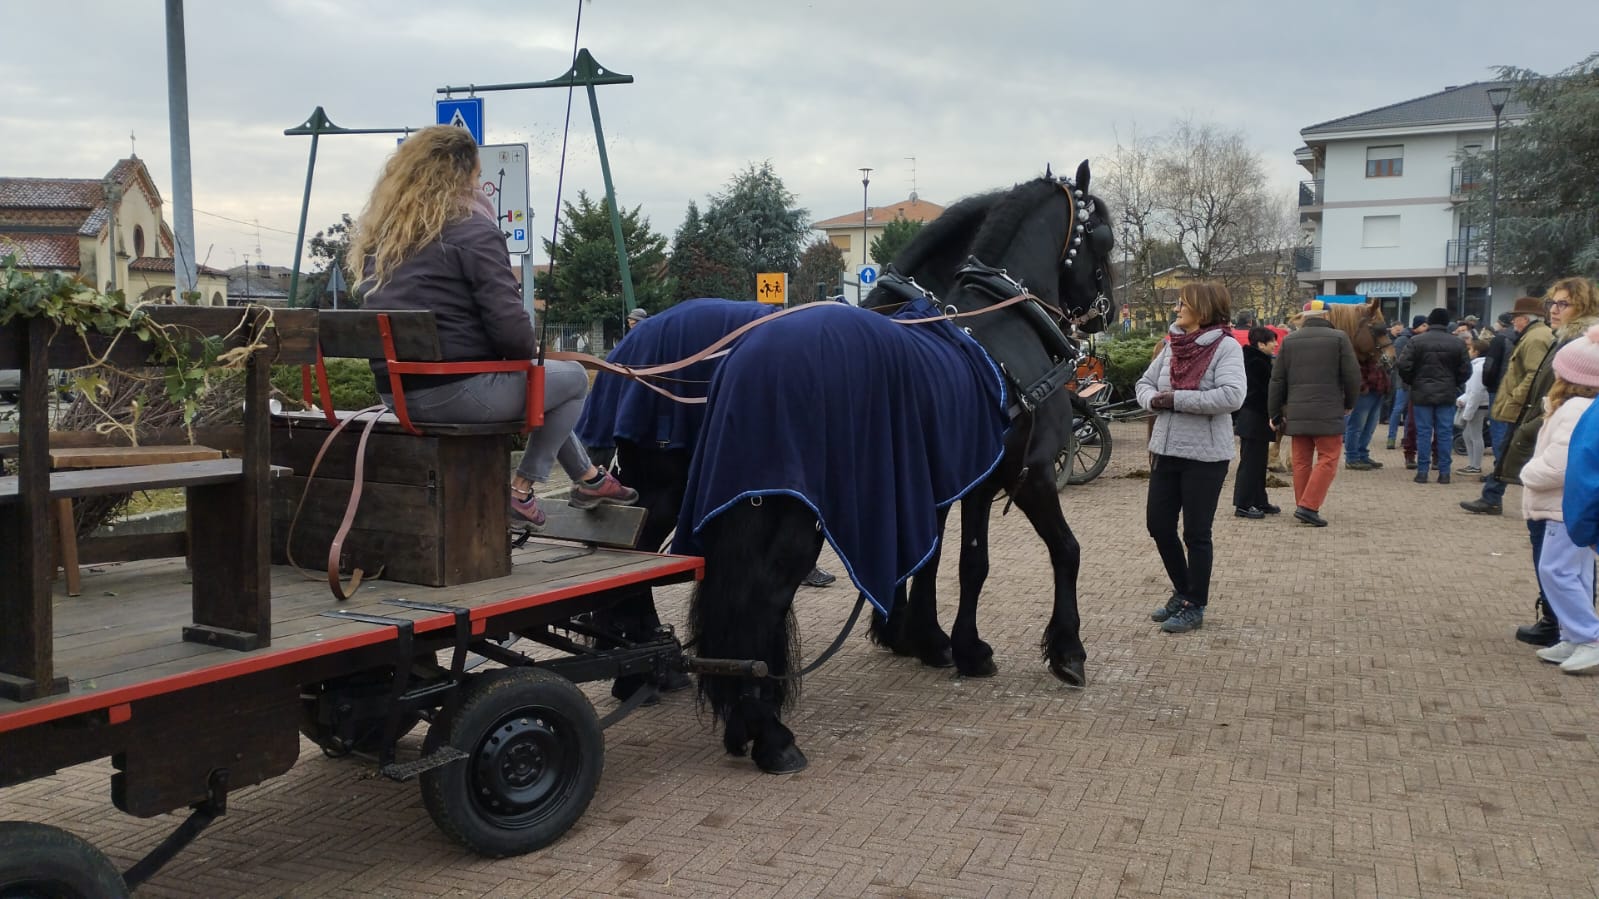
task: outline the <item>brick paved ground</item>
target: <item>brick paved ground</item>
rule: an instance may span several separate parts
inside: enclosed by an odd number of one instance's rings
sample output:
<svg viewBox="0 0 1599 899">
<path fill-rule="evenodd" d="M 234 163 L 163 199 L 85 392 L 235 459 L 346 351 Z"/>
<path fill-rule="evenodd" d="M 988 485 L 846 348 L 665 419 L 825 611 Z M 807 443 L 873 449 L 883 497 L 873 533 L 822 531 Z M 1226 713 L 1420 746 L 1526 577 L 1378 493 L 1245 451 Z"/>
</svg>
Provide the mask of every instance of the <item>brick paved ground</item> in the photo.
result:
<svg viewBox="0 0 1599 899">
<path fill-rule="evenodd" d="M 1215 598 L 1202 633 L 1163 636 L 1146 614 L 1167 595 L 1142 520 L 1144 482 L 1109 476 L 1063 496 L 1084 548 L 1082 607 L 1092 686 L 1072 693 L 1046 674 L 1034 648 L 1047 613 L 1049 578 L 1042 549 L 1018 513 L 995 521 L 995 572 L 982 618 L 1002 671 L 992 680 L 962 680 L 887 655 L 858 638 L 812 679 L 791 722 L 812 762 L 803 774 L 774 778 L 722 753 L 707 718 L 681 693 L 611 729 L 603 784 L 581 824 L 550 850 L 525 858 L 485 862 L 460 850 L 434 830 L 414 789 L 373 778 L 361 765 L 327 760 L 308 747 L 290 775 L 232 796 L 229 814 L 145 889 L 143 895 L 612 896 L 1585 896 L 1599 893 L 1599 677 L 1566 677 L 1508 638 L 1533 595 L 1522 522 L 1469 517 L 1454 507 L 1476 484 L 1414 486 L 1394 453 L 1378 453 L 1391 467 L 1376 473 L 1341 472 L 1325 511 L 1333 526 L 1316 531 L 1282 520 L 1218 519 Z M 0 794 L 0 815 L 56 822 L 91 839 L 124 865 L 147 850 L 176 818 L 141 823 L 114 813 L 106 797 L 107 766 L 95 764 Z M 799 607 L 807 653 L 826 645 L 847 611 L 849 591 L 804 589 Z M 1137 426 L 1118 426 L 1115 476 L 1141 462 Z M 681 594 L 663 605 L 681 621 Z"/>
</svg>

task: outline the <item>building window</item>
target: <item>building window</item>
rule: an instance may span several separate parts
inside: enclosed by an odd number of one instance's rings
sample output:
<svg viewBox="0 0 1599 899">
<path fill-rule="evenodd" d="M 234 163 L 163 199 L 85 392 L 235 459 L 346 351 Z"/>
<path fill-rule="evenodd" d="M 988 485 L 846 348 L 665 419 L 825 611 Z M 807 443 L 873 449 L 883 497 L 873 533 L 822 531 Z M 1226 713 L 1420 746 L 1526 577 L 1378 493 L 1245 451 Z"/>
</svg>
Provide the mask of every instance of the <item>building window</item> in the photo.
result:
<svg viewBox="0 0 1599 899">
<path fill-rule="evenodd" d="M 1403 172 L 1403 145 L 1390 145 L 1388 146 L 1375 146 L 1367 148 L 1366 177 L 1394 177 L 1401 176 Z"/>
<path fill-rule="evenodd" d="M 1377 248 L 1398 247 L 1400 243 L 1400 215 L 1389 215 L 1385 216 L 1363 216 L 1362 248 Z"/>
<path fill-rule="evenodd" d="M 144 257 L 145 249 L 145 237 L 141 226 L 135 225 L 133 232 L 134 254 L 134 259 L 139 259 Z"/>
</svg>

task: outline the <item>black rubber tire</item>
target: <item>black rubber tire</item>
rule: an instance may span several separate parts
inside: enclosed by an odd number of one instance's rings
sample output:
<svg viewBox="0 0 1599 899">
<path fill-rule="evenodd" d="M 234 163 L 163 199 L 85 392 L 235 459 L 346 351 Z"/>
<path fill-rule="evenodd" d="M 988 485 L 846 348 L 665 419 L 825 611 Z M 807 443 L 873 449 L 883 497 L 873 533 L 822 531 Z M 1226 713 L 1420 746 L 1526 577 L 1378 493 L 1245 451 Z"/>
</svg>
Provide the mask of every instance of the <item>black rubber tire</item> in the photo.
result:
<svg viewBox="0 0 1599 899">
<path fill-rule="evenodd" d="M 106 856 L 88 842 L 65 830 L 33 822 L 3 821 L 0 825 L 0 899 L 119 899 L 130 895 L 120 873 Z"/>
<path fill-rule="evenodd" d="M 1076 436 L 1056 455 L 1055 464 L 1057 490 L 1064 490 L 1067 486 L 1087 484 L 1104 472 L 1110 460 L 1113 447 L 1113 441 L 1107 424 L 1100 414 L 1089 412 L 1087 423 L 1093 427 L 1094 435 L 1090 441 L 1079 442 Z"/>
<path fill-rule="evenodd" d="M 469 758 L 423 774 L 420 779 L 423 803 L 441 831 L 482 856 L 497 858 L 533 852 L 557 840 L 582 816 L 597 789 L 604 763 L 604 737 L 591 703 L 575 685 L 557 674 L 537 668 L 516 668 L 489 672 L 469 678 L 457 712 L 434 723 L 423 746 L 426 753 L 445 743 L 468 754 Z"/>
</svg>

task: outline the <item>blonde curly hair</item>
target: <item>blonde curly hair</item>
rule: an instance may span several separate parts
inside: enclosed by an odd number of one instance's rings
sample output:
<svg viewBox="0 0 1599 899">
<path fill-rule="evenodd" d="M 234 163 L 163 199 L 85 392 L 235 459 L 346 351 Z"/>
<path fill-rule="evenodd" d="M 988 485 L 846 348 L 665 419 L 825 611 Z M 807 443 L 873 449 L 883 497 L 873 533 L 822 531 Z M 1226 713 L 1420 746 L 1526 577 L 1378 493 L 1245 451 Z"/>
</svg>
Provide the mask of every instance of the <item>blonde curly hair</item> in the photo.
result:
<svg viewBox="0 0 1599 899">
<path fill-rule="evenodd" d="M 410 135 L 388 159 L 357 222 L 346 259 L 351 282 L 367 293 L 385 285 L 400 264 L 439 237 L 447 223 L 470 214 L 475 176 L 479 162 L 478 147 L 468 130 L 445 125 L 428 127 Z M 366 272 L 369 263 L 373 267 L 370 276 Z"/>
</svg>

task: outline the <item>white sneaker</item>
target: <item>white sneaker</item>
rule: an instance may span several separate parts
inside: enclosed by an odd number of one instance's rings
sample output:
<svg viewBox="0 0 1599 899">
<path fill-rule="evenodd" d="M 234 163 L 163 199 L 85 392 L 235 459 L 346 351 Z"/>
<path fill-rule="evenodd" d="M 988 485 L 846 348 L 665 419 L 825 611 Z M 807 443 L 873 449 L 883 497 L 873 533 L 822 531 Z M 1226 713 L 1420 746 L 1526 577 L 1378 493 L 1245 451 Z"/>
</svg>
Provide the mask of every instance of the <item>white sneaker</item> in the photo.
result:
<svg viewBox="0 0 1599 899">
<path fill-rule="evenodd" d="M 1561 671 L 1568 673 L 1579 673 L 1599 666 L 1599 641 L 1578 645 L 1569 658 L 1560 664 Z"/>
<path fill-rule="evenodd" d="M 1563 640 L 1553 645 L 1537 650 L 1535 654 L 1545 662 L 1555 664 L 1563 663 L 1573 655 L 1579 644 Z"/>
</svg>

